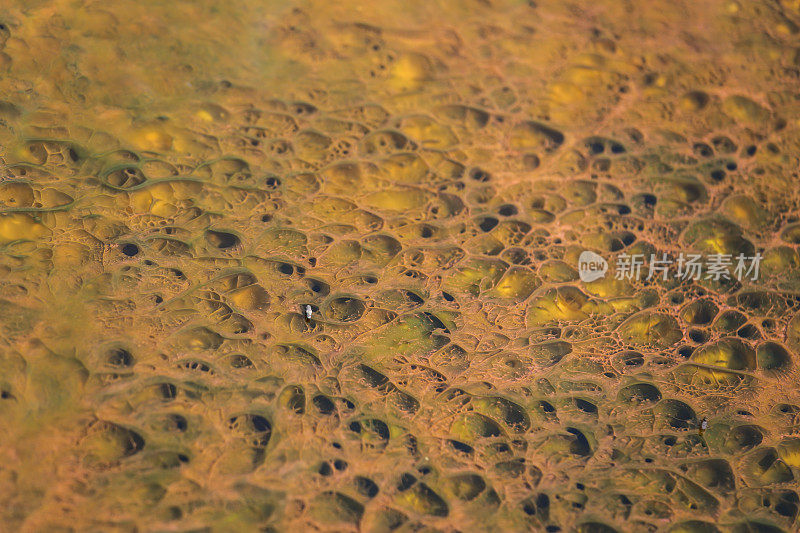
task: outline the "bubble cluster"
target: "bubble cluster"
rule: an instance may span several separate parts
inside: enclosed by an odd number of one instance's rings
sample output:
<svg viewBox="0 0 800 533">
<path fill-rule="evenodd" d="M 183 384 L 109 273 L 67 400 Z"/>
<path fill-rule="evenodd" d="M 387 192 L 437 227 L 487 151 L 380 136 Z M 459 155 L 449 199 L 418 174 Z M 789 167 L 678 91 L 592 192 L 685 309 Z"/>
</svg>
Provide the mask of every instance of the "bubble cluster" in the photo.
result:
<svg viewBox="0 0 800 533">
<path fill-rule="evenodd" d="M 330 6 L 240 5 L 223 14 L 211 0 L 183 9 L 124 2 L 79 13 L 66 6 L 12 8 L 0 22 L 0 443 L 2 521 L 19 530 L 506 531 L 648 532 L 791 531 L 798 529 L 800 458 L 800 203 L 797 150 L 800 145 L 796 82 L 799 12 L 796 3 L 712 2 L 680 9 L 667 3 L 581 8 L 559 2 L 467 2 L 444 18 L 433 5 L 379 3 L 372 15 Z M 763 255 L 758 279 L 687 279 L 614 276 L 622 255 L 671 257 L 684 253 Z M 609 260 L 608 275 L 586 283 L 579 277 L 578 256 L 586 249 Z M 231 43 L 212 43 L 230 31 Z"/>
</svg>

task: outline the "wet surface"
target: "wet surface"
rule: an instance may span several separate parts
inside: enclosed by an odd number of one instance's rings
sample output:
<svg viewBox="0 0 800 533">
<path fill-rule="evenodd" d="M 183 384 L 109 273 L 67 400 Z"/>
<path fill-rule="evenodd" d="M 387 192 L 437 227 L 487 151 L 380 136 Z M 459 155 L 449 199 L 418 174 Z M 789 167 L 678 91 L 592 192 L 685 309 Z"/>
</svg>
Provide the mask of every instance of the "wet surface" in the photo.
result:
<svg viewBox="0 0 800 533">
<path fill-rule="evenodd" d="M 798 530 L 800 459 L 800 277 L 799 95 L 800 4 L 792 0 L 582 4 L 557 1 L 380 2 L 372 5 L 199 0 L 191 3 L 16 1 L 0 17 L 0 515 L 10 531 L 385 531 L 770 532 Z M 673 260 L 683 253 L 763 256 L 758 276 L 736 279 L 656 277 L 614 275 L 624 259 L 638 254 Z M 589 249 L 609 262 L 606 276 L 581 282 L 578 257 Z"/>
</svg>

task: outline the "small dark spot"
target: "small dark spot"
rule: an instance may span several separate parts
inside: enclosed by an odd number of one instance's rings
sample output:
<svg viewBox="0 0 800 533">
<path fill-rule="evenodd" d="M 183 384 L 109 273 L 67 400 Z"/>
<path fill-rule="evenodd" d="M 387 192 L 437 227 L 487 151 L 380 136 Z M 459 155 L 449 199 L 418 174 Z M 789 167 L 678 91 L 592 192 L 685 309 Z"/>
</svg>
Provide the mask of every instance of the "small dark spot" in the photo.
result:
<svg viewBox="0 0 800 533">
<path fill-rule="evenodd" d="M 188 423 L 186 418 L 181 415 L 177 414 L 169 414 L 168 417 L 168 421 L 169 427 L 181 432 L 187 431 Z"/>
<path fill-rule="evenodd" d="M 631 213 L 631 208 L 626 205 L 619 205 L 618 208 L 618 213 L 621 215 L 626 215 Z"/>
<path fill-rule="evenodd" d="M 603 143 L 601 142 L 593 142 L 588 145 L 588 148 L 590 152 L 590 154 L 595 155 L 603 153 L 605 148 Z"/>
<path fill-rule="evenodd" d="M 349 464 L 345 461 L 340 459 L 336 459 L 333 464 L 335 469 L 339 471 L 343 471 L 347 469 L 348 465 Z"/>
<path fill-rule="evenodd" d="M 261 217 L 261 221 L 264 222 L 269 222 L 271 221 L 273 217 L 271 215 L 267 214 L 266 214 Z"/>
<path fill-rule="evenodd" d="M 732 161 L 730 161 L 726 163 L 726 169 L 729 171 L 734 171 L 738 168 L 736 163 Z"/>
<path fill-rule="evenodd" d="M 318 473 L 323 476 L 328 476 L 332 475 L 333 471 L 329 463 L 325 462 L 323 462 L 320 466 L 318 470 Z"/>
<path fill-rule="evenodd" d="M 472 447 L 466 444 L 456 440 L 450 440 L 449 442 L 452 447 L 456 450 L 463 453 L 470 454 L 474 451 Z"/>
<path fill-rule="evenodd" d="M 517 214 L 518 210 L 516 206 L 510 204 L 506 204 L 499 208 L 498 213 L 503 216 L 512 216 Z"/>
<path fill-rule="evenodd" d="M 159 304 L 163 302 L 163 298 L 162 297 L 157 295 L 155 298 L 155 303 Z"/>
<path fill-rule="evenodd" d="M 711 179 L 718 182 L 723 180 L 724 179 L 726 174 L 724 170 L 722 170 L 718 169 L 711 172 L 710 175 Z"/>
<path fill-rule="evenodd" d="M 122 253 L 129 257 L 133 257 L 139 253 L 139 248 L 136 244 L 128 243 L 123 245 L 121 249 Z"/>
<path fill-rule="evenodd" d="M 476 167 L 470 170 L 469 174 L 470 178 L 476 181 L 483 182 L 488 182 L 490 179 L 490 175 L 482 169 Z"/>
<path fill-rule="evenodd" d="M 424 238 L 430 238 L 433 234 L 433 232 L 431 228 L 427 226 L 423 226 L 420 232 L 421 237 Z"/>
<path fill-rule="evenodd" d="M 163 399 L 168 399 L 166 400 L 174 399 L 177 395 L 177 387 L 170 383 L 162 383 L 159 387 L 159 391 Z"/>
<path fill-rule="evenodd" d="M 652 463 L 653 461 L 653 459 L 651 458 L 645 458 L 645 463 Z"/>
<path fill-rule="evenodd" d="M 285 263 L 281 263 L 279 267 L 278 268 L 279 272 L 286 275 L 291 275 L 294 273 L 294 269 L 292 265 Z"/>
<path fill-rule="evenodd" d="M 274 189 L 281 185 L 281 180 L 278 178 L 273 176 L 269 176 L 265 181 L 266 186 L 269 188 Z"/>
<path fill-rule="evenodd" d="M 677 439 L 674 437 L 671 436 L 666 438 L 663 441 L 666 446 L 672 446 L 676 443 Z"/>
<path fill-rule="evenodd" d="M 117 348 L 112 350 L 108 355 L 107 361 L 109 365 L 123 368 L 132 366 L 134 362 L 134 358 L 129 351 L 121 348 Z"/>
<path fill-rule="evenodd" d="M 703 157 L 711 157 L 714 153 L 712 148 L 708 144 L 702 143 L 697 143 L 693 145 L 693 153 L 698 156 Z"/>
<path fill-rule="evenodd" d="M 688 358 L 692 355 L 693 351 L 692 347 L 685 346 L 678 349 L 678 353 L 681 357 Z"/>
<path fill-rule="evenodd" d="M 540 405 L 543 411 L 546 412 L 555 412 L 555 408 L 549 402 L 542 400 L 541 402 L 540 400 Z"/>
<path fill-rule="evenodd" d="M 621 144 L 615 143 L 611 145 L 611 152 L 615 154 L 620 154 L 625 152 L 626 150 Z"/>
<path fill-rule="evenodd" d="M 749 145 L 745 150 L 745 152 L 746 156 L 751 157 L 755 155 L 757 151 L 757 147 L 754 145 Z"/>
<path fill-rule="evenodd" d="M 498 225 L 499 221 L 493 217 L 485 217 L 479 224 L 480 229 L 485 232 L 488 232 Z"/>
<path fill-rule="evenodd" d="M 642 197 L 643 201 L 646 206 L 651 207 L 656 205 L 657 199 L 655 195 L 649 194 L 644 194 Z"/>
<path fill-rule="evenodd" d="M 454 301 L 454 297 L 448 293 L 443 291 L 442 293 L 442 297 L 447 301 L 450 302 Z"/>
<path fill-rule="evenodd" d="M 415 477 L 411 474 L 405 473 L 401 477 L 399 482 L 397 486 L 398 491 L 402 492 L 412 487 L 417 481 Z"/>
<path fill-rule="evenodd" d="M 378 494 L 379 488 L 375 482 L 368 478 L 362 476 L 358 476 L 355 478 L 356 488 L 357 492 L 369 498 L 372 498 Z"/>
</svg>

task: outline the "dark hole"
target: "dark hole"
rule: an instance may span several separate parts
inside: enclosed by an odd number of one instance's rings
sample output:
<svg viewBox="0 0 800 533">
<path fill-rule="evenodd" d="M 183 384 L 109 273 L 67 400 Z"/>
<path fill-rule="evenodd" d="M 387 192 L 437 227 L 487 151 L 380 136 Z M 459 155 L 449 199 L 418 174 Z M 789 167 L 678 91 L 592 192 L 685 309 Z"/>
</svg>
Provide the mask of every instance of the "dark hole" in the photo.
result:
<svg viewBox="0 0 800 533">
<path fill-rule="evenodd" d="M 379 488 L 375 482 L 368 478 L 360 476 L 355 477 L 356 490 L 361 494 L 369 498 L 373 498 L 379 492 Z"/>
<path fill-rule="evenodd" d="M 239 240 L 235 235 L 225 232 L 220 232 L 209 230 L 207 233 L 207 237 L 210 243 L 220 249 L 225 249 L 230 248 L 238 244 Z"/>
<path fill-rule="evenodd" d="M 236 355 L 232 358 L 231 365 L 234 368 L 246 368 L 254 366 L 251 360 L 245 356 L 240 354 L 241 355 Z"/>
<path fill-rule="evenodd" d="M 261 217 L 261 221 L 264 222 L 268 222 L 272 220 L 272 216 L 268 214 L 266 214 Z"/>
<path fill-rule="evenodd" d="M 752 338 L 757 336 L 758 332 L 757 328 L 751 324 L 747 324 L 741 328 L 738 332 L 738 336 L 745 338 Z"/>
<path fill-rule="evenodd" d="M 612 144 L 611 148 L 611 152 L 615 154 L 620 154 L 625 152 L 626 151 L 624 147 L 620 144 L 614 143 L 616 144 Z"/>
<path fill-rule="evenodd" d="M 775 507 L 775 512 L 782 516 L 789 517 L 793 517 L 797 512 L 797 506 L 787 502 L 779 502 Z"/>
<path fill-rule="evenodd" d="M 163 298 L 161 296 L 157 296 L 155 297 L 155 301 L 158 305 L 159 304 L 163 302 Z"/>
<path fill-rule="evenodd" d="M 485 217 L 479 224 L 480 229 L 485 232 L 491 231 L 499 222 L 496 218 L 492 217 Z"/>
<path fill-rule="evenodd" d="M 10 393 L 4 390 L 2 391 L 0 391 L 0 399 L 12 399 L 13 397 L 14 396 Z"/>
<path fill-rule="evenodd" d="M 730 162 L 726 163 L 726 169 L 730 171 L 734 171 L 738 168 L 736 163 L 734 162 Z"/>
<path fill-rule="evenodd" d="M 689 336 L 692 341 L 699 343 L 701 343 L 705 341 L 707 337 L 705 333 L 701 330 L 692 330 L 689 332 Z"/>
<path fill-rule="evenodd" d="M 290 265 L 286 263 L 281 263 L 278 269 L 281 273 L 286 275 L 290 275 L 294 272 L 294 268 Z"/>
<path fill-rule="evenodd" d="M 126 255 L 130 257 L 132 257 L 138 254 L 139 253 L 139 249 L 137 245 L 131 243 L 127 243 L 122 247 L 121 251 Z"/>
<path fill-rule="evenodd" d="M 182 432 L 186 430 L 188 426 L 188 423 L 185 417 L 177 414 L 169 415 L 169 419 L 171 426 L 178 430 Z"/>
<path fill-rule="evenodd" d="M 463 453 L 470 454 L 473 452 L 473 448 L 466 444 L 459 441 L 453 440 L 448 441 L 452 447 L 456 450 Z"/>
<path fill-rule="evenodd" d="M 345 461 L 340 459 L 338 459 L 334 461 L 334 468 L 339 471 L 343 471 L 347 469 L 348 465 L 349 464 Z"/>
<path fill-rule="evenodd" d="M 644 194 L 642 198 L 643 198 L 643 201 L 646 206 L 652 206 L 656 205 L 657 200 L 656 196 L 655 196 L 651 194 Z"/>
<path fill-rule="evenodd" d="M 500 207 L 498 213 L 503 216 L 512 216 L 517 214 L 518 212 L 517 208 L 513 205 L 508 204 Z"/>
<path fill-rule="evenodd" d="M 713 154 L 713 149 L 708 145 L 704 143 L 697 143 L 693 145 L 693 150 L 694 154 L 703 157 L 711 157 Z"/>
<path fill-rule="evenodd" d="M 174 399 L 177 394 L 177 390 L 176 386 L 170 383 L 164 383 L 159 386 L 159 390 L 161 395 L 164 399 Z"/>
<path fill-rule="evenodd" d="M 121 348 L 117 348 L 112 350 L 109 354 L 107 360 L 109 365 L 117 367 L 129 367 L 134 364 L 134 359 L 130 352 L 126 350 Z"/>
<path fill-rule="evenodd" d="M 560 527 L 556 525 L 550 525 L 546 526 L 545 531 L 548 533 L 557 533 L 561 531 Z"/>
<path fill-rule="evenodd" d="M 668 446 L 673 446 L 676 442 L 676 438 L 674 437 L 668 437 L 663 440 L 664 444 Z"/>
<path fill-rule="evenodd" d="M 332 475 L 333 472 L 331 467 L 329 463 L 325 462 L 323 462 L 320 466 L 318 470 L 318 473 L 323 476 L 328 476 Z"/>
<path fill-rule="evenodd" d="M 189 461 L 189 457 L 184 454 L 179 454 L 178 457 L 179 461 L 180 461 L 183 463 L 188 463 Z"/>
<path fill-rule="evenodd" d="M 421 466 L 423 467 L 419 467 L 418 470 L 422 475 L 426 475 L 430 473 L 432 469 L 426 466 Z"/>
<path fill-rule="evenodd" d="M 589 150 L 592 155 L 595 155 L 600 154 L 604 152 L 604 146 L 602 142 L 593 142 L 588 145 Z"/>
<path fill-rule="evenodd" d="M 584 484 L 580 483 L 576 483 L 576 488 L 579 490 L 584 490 L 585 488 Z"/>
<path fill-rule="evenodd" d="M 689 358 L 692 354 L 693 352 L 693 348 L 686 346 L 679 348 L 678 353 L 681 356 L 685 358 Z"/>
<path fill-rule="evenodd" d="M 630 213 L 631 209 L 626 205 L 619 205 L 618 208 L 618 213 L 621 215 L 626 215 Z"/>
<path fill-rule="evenodd" d="M 486 182 L 490 180 L 490 175 L 482 169 L 478 168 L 474 168 L 470 170 L 469 174 L 472 179 L 476 181 L 482 182 Z"/>
<path fill-rule="evenodd" d="M 79 159 L 79 157 L 76 151 L 72 148 L 70 148 L 68 154 L 70 158 L 73 162 L 77 162 Z"/>
<path fill-rule="evenodd" d="M 361 433 L 361 425 L 360 423 L 356 421 L 357 422 L 352 422 L 349 426 L 350 431 L 357 433 Z"/>
<path fill-rule="evenodd" d="M 647 463 L 652 463 L 653 461 L 653 459 L 651 458 L 646 458 L 645 461 Z"/>
<path fill-rule="evenodd" d="M 710 173 L 710 175 L 711 179 L 718 182 L 723 180 L 725 176 L 725 172 L 722 170 L 715 170 Z"/>
<path fill-rule="evenodd" d="M 433 231 L 430 227 L 424 226 L 422 228 L 420 233 L 422 238 L 429 238 L 433 235 Z"/>
<path fill-rule="evenodd" d="M 258 415 L 252 415 L 251 419 L 253 427 L 256 431 L 260 432 L 271 431 L 271 425 L 267 419 L 262 416 Z"/>
<path fill-rule="evenodd" d="M 401 492 L 407 490 L 413 486 L 416 482 L 416 478 L 410 474 L 406 473 L 402 475 L 400 480 L 396 488 Z"/>
<path fill-rule="evenodd" d="M 754 156 L 758 148 L 754 145 L 749 145 L 745 150 L 746 156 L 750 157 Z"/>
<path fill-rule="evenodd" d="M 341 444 L 337 442 L 333 442 L 332 445 L 335 449 L 340 449 L 342 448 Z"/>
<path fill-rule="evenodd" d="M 280 179 L 272 176 L 267 178 L 265 182 L 268 188 L 275 188 L 279 186 L 281 183 Z"/>
<path fill-rule="evenodd" d="M 540 510 L 544 510 L 548 508 L 550 503 L 549 496 L 544 493 L 538 493 L 536 500 L 536 507 Z"/>
<path fill-rule="evenodd" d="M 588 401 L 580 399 L 576 399 L 575 402 L 577 407 L 582 411 L 592 414 L 597 413 L 597 406 L 592 403 Z"/>
<path fill-rule="evenodd" d="M 442 293 L 442 297 L 447 301 L 451 302 L 454 301 L 454 297 L 448 293 L 443 291 Z"/>
<path fill-rule="evenodd" d="M 555 408 L 549 402 L 545 401 L 541 400 L 543 401 L 540 401 L 540 405 L 543 411 L 546 412 L 554 412 Z"/>
</svg>

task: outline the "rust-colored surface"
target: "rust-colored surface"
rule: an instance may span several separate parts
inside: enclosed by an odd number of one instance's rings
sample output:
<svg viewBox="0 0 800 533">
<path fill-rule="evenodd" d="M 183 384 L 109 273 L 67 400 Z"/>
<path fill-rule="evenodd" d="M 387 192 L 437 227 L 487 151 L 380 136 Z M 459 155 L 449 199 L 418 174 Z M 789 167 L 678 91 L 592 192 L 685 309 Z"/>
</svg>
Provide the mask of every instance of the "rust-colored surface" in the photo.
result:
<svg viewBox="0 0 800 533">
<path fill-rule="evenodd" d="M 800 347 L 800 180 L 798 176 L 800 4 L 794 0 L 670 2 L 460 1 L 296 2 L 242 1 L 10 1 L 0 18 L 0 531 L 395 531 L 760 532 L 797 531 L 800 422 L 797 358 Z M 666 253 L 763 255 L 757 279 L 647 279 L 648 262 L 639 277 L 615 279 L 623 257 Z M 589 249 L 610 262 L 605 278 L 581 282 L 577 259 Z"/>
</svg>

